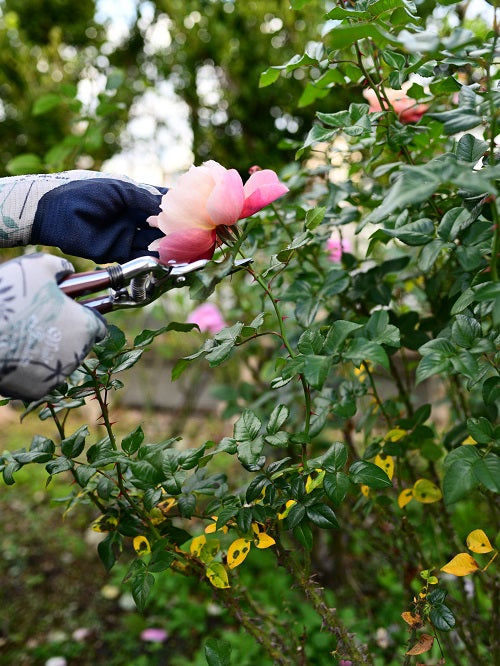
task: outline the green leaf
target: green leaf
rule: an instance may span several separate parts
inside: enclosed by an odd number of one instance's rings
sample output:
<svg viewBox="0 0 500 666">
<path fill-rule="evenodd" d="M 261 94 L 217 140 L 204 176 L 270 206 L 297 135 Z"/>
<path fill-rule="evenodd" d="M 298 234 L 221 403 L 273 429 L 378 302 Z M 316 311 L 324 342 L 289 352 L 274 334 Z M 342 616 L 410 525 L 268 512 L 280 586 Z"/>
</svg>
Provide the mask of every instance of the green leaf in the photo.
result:
<svg viewBox="0 0 500 666">
<path fill-rule="evenodd" d="M 384 310 L 376 310 L 371 316 L 364 328 L 368 335 L 369 339 L 379 344 L 385 344 L 389 346 L 396 347 L 400 347 L 400 333 L 397 327 L 389 323 L 389 314 Z"/>
<path fill-rule="evenodd" d="M 297 344 L 297 347 L 300 353 L 304 355 L 314 355 L 319 353 L 322 349 L 324 340 L 322 335 L 316 330 L 308 329 L 301 335 Z"/>
<path fill-rule="evenodd" d="M 477 443 L 488 444 L 493 439 L 494 435 L 493 427 L 489 420 L 484 417 L 480 417 L 478 418 L 471 418 L 467 419 L 467 429 L 469 433 Z"/>
<path fill-rule="evenodd" d="M 196 496 L 192 493 L 184 493 L 178 496 L 178 502 L 179 512 L 182 517 L 187 518 L 191 518 L 196 508 Z"/>
<path fill-rule="evenodd" d="M 231 662 L 231 653 L 232 649 L 230 644 L 227 641 L 208 638 L 205 644 L 205 656 L 208 666 L 230 666 Z"/>
<path fill-rule="evenodd" d="M 332 363 L 332 357 L 315 355 L 304 356 L 304 366 L 303 373 L 306 380 L 312 388 L 319 390 L 322 388 L 328 376 Z"/>
<path fill-rule="evenodd" d="M 36 116 L 44 114 L 58 106 L 63 100 L 62 96 L 55 94 L 48 94 L 42 96 L 35 100 L 32 109 L 32 114 Z"/>
<path fill-rule="evenodd" d="M 338 320 L 333 323 L 328 332 L 325 341 L 323 349 L 323 354 L 333 354 L 340 350 L 345 340 L 356 330 L 362 327 L 362 325 L 357 323 L 345 320 Z"/>
<path fill-rule="evenodd" d="M 81 426 L 75 433 L 61 442 L 61 450 L 64 455 L 69 458 L 74 458 L 79 456 L 84 449 L 86 437 L 90 434 L 87 426 Z"/>
<path fill-rule="evenodd" d="M 341 442 L 334 442 L 329 448 L 326 453 L 319 457 L 320 466 L 330 471 L 340 471 L 346 464 L 348 457 L 348 450 L 346 445 Z"/>
<path fill-rule="evenodd" d="M 437 603 L 432 605 L 429 615 L 430 620 L 435 628 L 440 631 L 449 631 L 455 627 L 455 617 L 449 608 L 445 605 L 441 603 Z"/>
<path fill-rule="evenodd" d="M 307 523 L 302 523 L 293 528 L 293 534 L 296 539 L 303 545 L 306 550 L 311 551 L 313 546 L 313 535 L 312 531 L 310 527 Z"/>
<path fill-rule="evenodd" d="M 484 154 L 488 150 L 489 144 L 482 140 L 477 138 L 471 134 L 466 134 L 460 138 L 457 144 L 455 152 L 459 160 L 470 163 L 475 164 Z"/>
<path fill-rule="evenodd" d="M 461 315 L 457 315 L 455 321 L 452 326 L 452 339 L 457 345 L 466 349 L 469 349 L 473 346 L 476 339 L 482 335 L 481 327 L 478 321 L 472 317 Z"/>
<path fill-rule="evenodd" d="M 130 433 L 126 435 L 123 439 L 121 444 L 123 451 L 129 455 L 132 455 L 137 452 L 144 439 L 144 433 L 142 427 L 139 425 Z"/>
<path fill-rule="evenodd" d="M 473 468 L 473 472 L 477 480 L 490 491 L 496 493 L 500 493 L 500 457 L 491 451 L 482 458 L 474 463 Z"/>
<path fill-rule="evenodd" d="M 131 589 L 133 598 L 139 611 L 143 611 L 147 605 L 150 594 L 155 581 L 153 574 L 145 570 L 140 570 L 135 573 L 131 580 Z"/>
<path fill-rule="evenodd" d="M 318 207 L 311 209 L 306 212 L 305 226 L 307 230 L 312 230 L 319 226 L 323 220 L 325 215 L 326 207 Z"/>
<path fill-rule="evenodd" d="M 336 472 L 327 472 L 323 480 L 323 487 L 326 494 L 335 506 L 339 506 L 344 499 L 348 491 L 350 483 L 348 476 L 343 472 L 340 471 Z"/>
<path fill-rule="evenodd" d="M 425 218 L 409 223 L 395 229 L 385 228 L 382 230 L 385 234 L 398 239 L 408 245 L 413 246 L 423 245 L 431 241 L 434 233 L 434 223 L 429 218 Z"/>
<path fill-rule="evenodd" d="M 32 153 L 25 153 L 15 157 L 8 162 L 5 167 L 7 172 L 14 176 L 26 174 L 37 173 L 43 171 L 43 166 L 40 158 L 36 155 Z"/>
<path fill-rule="evenodd" d="M 238 442 L 242 442 L 254 440 L 258 436 L 261 426 L 261 420 L 250 410 L 246 408 L 234 426 L 234 437 Z"/>
<path fill-rule="evenodd" d="M 111 532 L 101 541 L 99 543 L 97 547 L 99 557 L 105 568 L 109 572 L 115 564 L 120 547 L 121 541 L 121 537 L 115 532 Z"/>
<path fill-rule="evenodd" d="M 392 482 L 384 471 L 376 465 L 367 461 L 358 461 L 353 463 L 349 469 L 348 475 L 351 482 L 359 484 L 363 484 L 375 489 L 380 489 L 388 487 L 392 487 Z"/>
<path fill-rule="evenodd" d="M 327 504 L 318 503 L 311 506 L 306 507 L 306 514 L 310 521 L 317 526 L 323 529 L 337 529 L 340 527 L 333 511 Z"/>
<path fill-rule="evenodd" d="M 148 570 L 153 573 L 158 573 L 167 570 L 175 559 L 174 554 L 165 549 L 168 547 L 168 540 L 162 540 L 154 545 L 150 560 L 148 564 Z"/>
<path fill-rule="evenodd" d="M 74 462 L 71 460 L 63 456 L 61 456 L 48 463 L 45 467 L 46 471 L 51 475 L 52 475 L 67 471 L 74 467 Z"/>
<path fill-rule="evenodd" d="M 123 353 L 118 356 L 115 361 L 113 368 L 113 372 L 116 373 L 123 371 L 135 365 L 142 355 L 145 349 L 135 349 Z"/>
<path fill-rule="evenodd" d="M 13 474 L 20 469 L 21 469 L 22 465 L 16 461 L 10 462 L 3 468 L 2 473 L 4 481 L 6 485 L 14 485 L 15 481 Z"/>
<path fill-rule="evenodd" d="M 454 503 L 464 497 L 471 490 L 477 486 L 479 482 L 473 471 L 473 463 L 465 459 L 457 459 L 447 468 L 443 478 L 442 489 L 444 500 L 447 505 Z M 462 447 L 468 449 L 474 447 Z"/>
<path fill-rule="evenodd" d="M 360 337 L 352 340 L 344 354 L 345 358 L 351 360 L 356 366 L 360 366 L 363 362 L 370 361 L 375 364 L 381 364 L 384 368 L 389 369 L 389 361 L 386 352 L 380 344 L 367 340 L 366 338 Z"/>
<path fill-rule="evenodd" d="M 306 512 L 305 506 L 299 503 L 295 503 L 291 508 L 286 519 L 290 530 L 296 528 L 305 516 Z"/>
<path fill-rule="evenodd" d="M 266 427 L 267 431 L 270 435 L 276 434 L 280 429 L 287 419 L 289 415 L 289 410 L 287 406 L 280 404 L 275 406 L 269 418 L 269 421 Z"/>
</svg>

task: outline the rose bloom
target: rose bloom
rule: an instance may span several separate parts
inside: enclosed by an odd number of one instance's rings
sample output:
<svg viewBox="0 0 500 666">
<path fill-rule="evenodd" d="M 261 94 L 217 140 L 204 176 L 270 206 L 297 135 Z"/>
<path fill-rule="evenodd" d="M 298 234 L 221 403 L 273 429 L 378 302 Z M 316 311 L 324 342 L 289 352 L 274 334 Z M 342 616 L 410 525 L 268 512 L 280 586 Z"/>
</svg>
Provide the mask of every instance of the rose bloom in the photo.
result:
<svg viewBox="0 0 500 666">
<path fill-rule="evenodd" d="M 385 89 L 386 95 L 391 106 L 401 122 L 407 124 L 418 122 L 422 116 L 428 109 L 428 105 L 424 104 L 417 104 L 414 99 L 410 98 L 406 93 L 410 85 L 403 85 L 401 90 Z M 368 102 L 370 107 L 370 112 L 375 112 L 383 110 L 374 90 L 370 88 L 363 91 L 363 95 Z M 386 101 L 382 99 L 385 109 Z"/>
<path fill-rule="evenodd" d="M 345 239 L 341 240 L 333 237 L 331 237 L 326 244 L 327 249 L 329 253 L 329 260 L 335 263 L 340 263 L 344 252 L 351 252 L 351 244 L 349 240 Z"/>
<path fill-rule="evenodd" d="M 174 262 L 178 263 L 191 262 L 201 259 L 210 259 L 213 255 L 217 242 L 217 227 L 230 227 L 236 224 L 238 220 L 248 217 L 286 193 L 288 189 L 278 178 L 274 171 L 266 169 L 254 171 L 244 185 L 238 172 L 234 169 L 227 169 L 218 163 L 211 160 L 198 167 L 192 166 L 162 198 L 161 211 L 158 215 L 149 217 L 147 221 L 151 226 L 159 228 L 166 236 L 153 242 L 147 249 L 158 252 L 162 263 Z"/>
<path fill-rule="evenodd" d="M 216 334 L 227 325 L 220 311 L 217 306 L 211 303 L 204 303 L 193 310 L 189 316 L 187 321 L 198 325 L 201 331 L 206 331 L 212 334 Z"/>
<path fill-rule="evenodd" d="M 168 637 L 167 633 L 164 629 L 151 627 L 143 630 L 140 635 L 141 640 L 148 642 L 161 643 L 165 641 Z"/>
</svg>

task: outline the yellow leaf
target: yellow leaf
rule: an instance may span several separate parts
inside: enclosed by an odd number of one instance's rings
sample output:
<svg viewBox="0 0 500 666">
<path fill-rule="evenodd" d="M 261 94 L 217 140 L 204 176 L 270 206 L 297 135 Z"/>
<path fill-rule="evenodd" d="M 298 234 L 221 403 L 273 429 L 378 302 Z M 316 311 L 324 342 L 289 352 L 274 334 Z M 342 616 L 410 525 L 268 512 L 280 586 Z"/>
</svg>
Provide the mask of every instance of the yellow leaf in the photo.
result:
<svg viewBox="0 0 500 666">
<path fill-rule="evenodd" d="M 422 619 L 419 614 L 413 615 L 410 611 L 406 611 L 401 614 L 404 621 L 412 627 L 417 629 L 422 627 L 423 623 Z"/>
<path fill-rule="evenodd" d="M 217 539 L 210 539 L 204 544 L 198 557 L 203 563 L 208 564 L 215 558 L 220 549 L 220 541 Z"/>
<path fill-rule="evenodd" d="M 91 524 L 91 530 L 102 533 L 113 531 L 118 524 L 118 519 L 113 516 L 102 515 Z"/>
<path fill-rule="evenodd" d="M 190 545 L 190 553 L 196 557 L 200 556 L 203 546 L 206 544 L 207 540 L 203 534 L 199 536 L 194 538 L 193 539 Z"/>
<path fill-rule="evenodd" d="M 488 553 L 494 550 L 487 536 L 484 531 L 480 529 L 476 529 L 469 533 L 466 541 L 468 549 L 476 553 Z"/>
<path fill-rule="evenodd" d="M 411 489 L 406 489 L 402 491 L 401 492 L 398 497 L 398 506 L 403 509 L 406 505 L 410 503 L 413 498 L 413 490 Z"/>
<path fill-rule="evenodd" d="M 230 587 L 227 572 L 222 564 L 218 562 L 213 562 L 206 568 L 206 574 L 209 580 L 214 587 L 222 589 Z"/>
<path fill-rule="evenodd" d="M 264 525 L 260 523 L 254 522 L 252 522 L 251 525 L 252 530 L 257 536 L 260 532 L 264 531 Z"/>
<path fill-rule="evenodd" d="M 434 636 L 427 634 L 422 634 L 419 639 L 417 643 L 405 654 L 410 655 L 418 655 L 428 651 L 432 648 L 434 641 Z"/>
<path fill-rule="evenodd" d="M 479 569 L 479 566 L 473 557 L 466 553 L 460 553 L 440 569 L 443 571 L 456 576 L 464 576 L 473 573 Z"/>
<path fill-rule="evenodd" d="M 379 466 L 382 470 L 386 472 L 387 476 L 392 480 L 394 473 L 394 461 L 392 457 L 384 454 L 380 454 L 375 457 L 375 465 Z"/>
<path fill-rule="evenodd" d="M 149 514 L 149 517 L 153 525 L 157 525 L 160 524 L 166 520 L 166 517 L 162 511 L 157 507 L 153 507 Z"/>
<path fill-rule="evenodd" d="M 170 497 L 165 500 L 159 503 L 158 503 L 157 507 L 159 508 L 162 513 L 166 515 L 170 510 L 176 503 L 176 499 L 172 497 Z"/>
<path fill-rule="evenodd" d="M 276 543 L 274 539 L 269 535 L 265 533 L 260 533 L 255 536 L 254 541 L 256 547 L 260 549 L 264 549 L 270 547 Z"/>
<path fill-rule="evenodd" d="M 288 500 L 285 505 L 285 509 L 280 513 L 277 514 L 278 519 L 281 520 L 285 519 L 290 511 L 293 505 L 296 504 L 296 500 Z"/>
<path fill-rule="evenodd" d="M 322 485 L 325 474 L 325 470 L 317 469 L 316 468 L 314 476 L 313 474 L 308 475 L 305 486 L 306 493 L 310 493 L 316 488 Z"/>
<path fill-rule="evenodd" d="M 151 553 L 151 548 L 149 542 L 147 538 L 143 536 L 136 536 L 133 540 L 133 546 L 135 551 L 137 555 L 142 556 L 147 555 Z"/>
<path fill-rule="evenodd" d="M 384 439 L 387 441 L 395 442 L 403 438 L 407 433 L 407 431 L 399 428 L 394 428 L 396 429 L 392 429 L 386 434 Z"/>
<path fill-rule="evenodd" d="M 473 437 L 469 435 L 462 443 L 462 445 L 476 445 L 477 443 L 477 442 Z"/>
<path fill-rule="evenodd" d="M 370 495 L 370 489 L 368 485 L 362 484 L 360 487 L 360 489 L 363 495 L 368 498 Z"/>
<path fill-rule="evenodd" d="M 214 522 L 210 524 L 205 528 L 204 532 L 207 534 L 215 533 L 216 531 L 220 531 L 216 529 L 217 521 L 217 516 L 211 516 L 211 517 L 214 521 Z M 228 531 L 227 525 L 225 525 L 219 530 L 222 531 L 225 535 Z"/>
<path fill-rule="evenodd" d="M 429 480 L 425 479 L 418 479 L 413 486 L 413 495 L 414 499 L 421 503 L 432 503 L 438 501 L 443 497 L 440 488 L 436 484 Z"/>
<path fill-rule="evenodd" d="M 244 561 L 248 554 L 250 550 L 251 541 L 243 538 L 239 538 L 234 541 L 229 547 L 227 555 L 227 562 L 230 569 L 232 569 L 240 565 Z"/>
</svg>

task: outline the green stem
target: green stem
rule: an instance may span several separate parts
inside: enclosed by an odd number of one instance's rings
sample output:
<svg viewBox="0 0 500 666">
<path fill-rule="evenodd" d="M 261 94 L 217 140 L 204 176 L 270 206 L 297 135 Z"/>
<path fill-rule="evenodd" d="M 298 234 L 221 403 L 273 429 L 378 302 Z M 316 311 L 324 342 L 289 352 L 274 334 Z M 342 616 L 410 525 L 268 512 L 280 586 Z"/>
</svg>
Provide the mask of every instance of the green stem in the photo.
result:
<svg viewBox="0 0 500 666">
<path fill-rule="evenodd" d="M 385 410 L 383 403 L 378 393 L 374 379 L 372 374 L 367 363 L 363 360 L 362 365 L 366 372 L 373 392 L 373 395 L 387 424 L 390 428 L 392 425 L 389 416 Z"/>
</svg>

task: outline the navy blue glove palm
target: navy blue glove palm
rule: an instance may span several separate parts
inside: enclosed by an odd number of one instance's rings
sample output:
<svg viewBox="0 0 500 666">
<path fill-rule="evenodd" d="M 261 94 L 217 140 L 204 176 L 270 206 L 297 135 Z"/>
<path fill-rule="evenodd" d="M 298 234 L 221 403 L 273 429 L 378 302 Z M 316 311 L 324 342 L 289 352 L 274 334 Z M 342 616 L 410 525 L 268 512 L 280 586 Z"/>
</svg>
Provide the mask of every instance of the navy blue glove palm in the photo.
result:
<svg viewBox="0 0 500 666">
<path fill-rule="evenodd" d="M 147 249 L 151 242 L 162 235 L 160 230 L 150 227 L 146 221 L 147 217 L 158 213 L 162 195 L 167 190 L 137 183 L 129 179 L 90 171 L 70 171 L 57 174 L 23 176 L 0 179 L 0 245 L 7 246 L 32 243 L 57 247 L 67 254 L 88 258 L 97 262 L 122 262 L 148 254 L 154 254 Z"/>
</svg>

